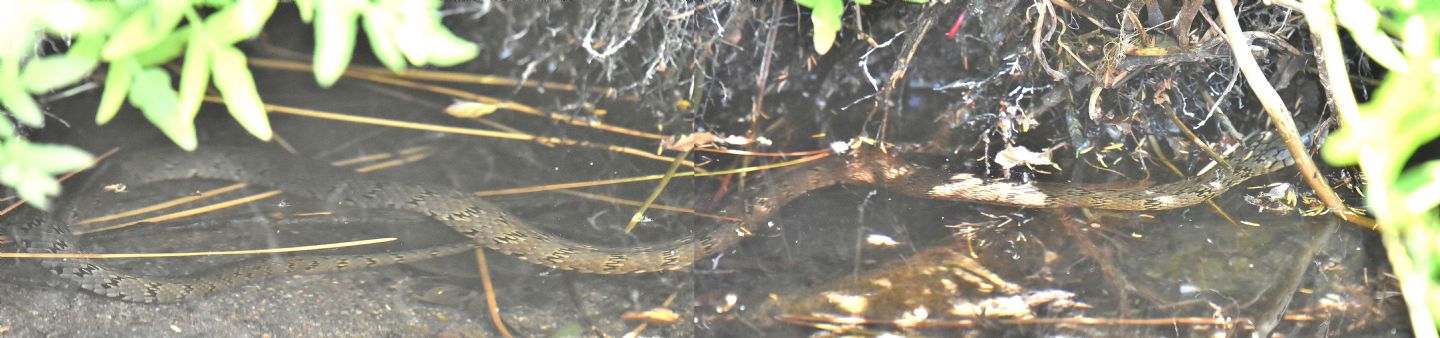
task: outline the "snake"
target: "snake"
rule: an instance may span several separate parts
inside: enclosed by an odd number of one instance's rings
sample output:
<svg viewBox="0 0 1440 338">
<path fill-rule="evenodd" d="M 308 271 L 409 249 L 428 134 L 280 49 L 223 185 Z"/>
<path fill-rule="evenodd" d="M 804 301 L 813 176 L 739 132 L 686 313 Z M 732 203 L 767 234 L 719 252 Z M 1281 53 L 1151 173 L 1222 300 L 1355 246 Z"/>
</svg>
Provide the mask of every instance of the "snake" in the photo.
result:
<svg viewBox="0 0 1440 338">
<path fill-rule="evenodd" d="M 1229 166 L 1219 166 L 1198 175 L 1164 184 L 1130 187 L 995 179 L 973 174 L 952 174 L 917 164 L 879 148 L 865 147 L 764 176 L 753 191 L 723 207 L 722 212 L 740 220 L 722 223 L 707 232 L 678 239 L 639 246 L 611 247 L 578 242 L 540 230 L 476 195 L 445 186 L 374 178 L 281 152 L 253 147 L 209 146 L 190 153 L 166 147 L 123 152 L 114 159 L 125 170 L 117 180 L 154 181 L 194 178 L 237 181 L 280 189 L 292 194 L 317 199 L 337 207 L 393 209 L 423 214 L 446 225 L 470 240 L 448 245 L 383 253 L 337 255 L 304 255 L 258 258 L 230 264 L 188 276 L 148 276 L 131 273 L 96 260 L 83 258 L 43 259 L 41 264 L 54 273 L 95 294 L 130 302 L 151 303 L 179 302 L 277 276 L 355 270 L 433 258 L 483 247 L 546 267 L 592 274 L 633 274 L 687 269 L 694 261 L 727 250 L 752 233 L 751 225 L 761 223 L 790 201 L 815 190 L 836 185 L 868 185 L 896 193 L 924 198 L 1032 208 L 1086 207 L 1119 210 L 1160 210 L 1178 208 L 1203 202 L 1252 177 L 1268 174 L 1293 164 L 1293 158 L 1274 132 L 1259 132 L 1245 139 L 1228 158 Z M 65 212 L 32 212 L 8 227 L 24 251 L 46 253 L 74 253 L 76 240 Z"/>
</svg>

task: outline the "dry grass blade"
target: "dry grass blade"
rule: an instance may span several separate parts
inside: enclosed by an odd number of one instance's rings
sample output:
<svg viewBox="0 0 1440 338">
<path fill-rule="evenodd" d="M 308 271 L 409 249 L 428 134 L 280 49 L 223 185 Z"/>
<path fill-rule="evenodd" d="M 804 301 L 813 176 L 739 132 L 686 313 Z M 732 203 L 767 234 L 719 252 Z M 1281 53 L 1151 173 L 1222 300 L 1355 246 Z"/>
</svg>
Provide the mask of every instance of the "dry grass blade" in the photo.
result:
<svg viewBox="0 0 1440 338">
<path fill-rule="evenodd" d="M 567 189 L 647 181 L 663 179 L 666 175 L 650 175 L 637 177 L 603 180 L 567 183 L 494 190 L 476 192 L 475 195 L 483 197 L 519 194 Z M 716 176 L 751 172 L 796 165 L 829 157 L 830 153 L 822 153 L 790 161 L 766 165 L 703 173 L 691 172 L 679 172 L 671 177 L 695 177 Z"/>
<path fill-rule="evenodd" d="M 357 75 L 390 76 L 409 79 L 458 83 L 466 83 L 490 86 L 499 86 L 512 87 L 517 86 L 574 92 L 577 88 L 570 84 L 529 80 L 524 81 L 502 76 L 486 75 L 417 69 L 408 69 L 401 73 L 394 73 L 387 69 L 353 65 L 346 70 L 344 75 L 353 77 Z M 311 64 L 276 59 L 260 58 L 250 58 L 249 63 L 254 66 L 266 68 L 296 71 L 311 72 Z M 615 97 L 616 89 L 607 87 L 599 87 L 591 90 L 592 92 L 605 95 L 609 97 Z M 618 99 L 630 101 L 638 100 L 637 96 L 630 95 L 618 97 Z"/>
<path fill-rule="evenodd" d="M 788 157 L 809 156 L 829 152 L 832 150 L 828 149 L 820 149 L 796 152 L 758 152 L 742 150 L 705 148 L 697 148 L 696 151 L 708 152 L 742 156 L 769 157 Z"/>
<path fill-rule="evenodd" d="M 638 201 L 618 198 L 602 195 L 593 194 L 570 190 L 556 190 L 554 192 L 591 200 L 621 205 L 634 206 L 640 206 L 644 203 Z M 651 204 L 650 208 L 658 210 L 685 213 L 708 218 L 724 221 L 742 221 L 738 218 L 700 212 L 694 209 L 677 207 L 660 204 Z"/>
<path fill-rule="evenodd" d="M 457 99 L 469 100 L 484 103 L 497 105 L 497 109 L 509 110 L 547 118 L 573 125 L 587 127 L 625 135 L 654 139 L 662 139 L 663 135 L 603 124 L 597 121 L 591 121 L 579 120 L 567 115 L 547 112 L 525 104 L 472 93 L 448 87 L 416 82 L 394 77 L 386 73 L 352 72 L 347 72 L 346 76 L 369 81 L 425 91 L 450 96 Z M 281 61 L 256 63 L 252 61 L 253 65 L 280 69 L 302 71 L 309 71 L 309 67 L 295 67 Z"/>
<path fill-rule="evenodd" d="M 76 231 L 76 235 L 83 235 L 120 229 L 143 223 L 160 222 L 183 218 L 210 212 L 235 206 L 279 195 L 282 192 L 278 190 L 273 190 L 267 192 L 204 206 L 182 211 L 139 220 L 95 229 L 87 231 Z"/>
<path fill-rule="evenodd" d="M 501 132 L 468 128 L 453 127 L 377 118 L 333 113 L 293 107 L 270 104 L 266 104 L 265 108 L 269 112 L 362 124 L 417 130 L 505 139 L 528 141 L 536 140 L 536 136 L 520 133 Z M 214 96 L 206 96 L 205 101 L 212 103 L 224 103 L 221 98 Z"/>
<path fill-rule="evenodd" d="M 1155 158 L 1175 174 L 1181 177 L 1190 177 L 1168 160 L 1168 155 L 1160 147 L 1152 136 L 1149 142 L 1155 154 Z M 1241 225 L 1236 221 L 1226 212 L 1221 208 L 1212 200 L 1207 200 L 1204 202 L 1232 225 Z M 1207 154 L 1213 158 L 1217 159 L 1221 158 L 1219 154 L 1216 154 L 1197 139 L 1191 139 L 1198 147 L 1208 150 Z M 1180 128 L 1184 129 L 1187 128 L 1176 119 L 1176 124 L 1181 126 Z"/>
<path fill-rule="evenodd" d="M 672 291 L 662 303 L 659 308 L 669 309 L 677 298 L 679 293 L 678 291 Z M 638 325 L 623 337 L 639 337 L 641 333 L 648 328 L 649 323 L 642 323 Z M 682 289 L 686 286 L 683 283 L 675 289 Z"/>
<path fill-rule="evenodd" d="M 562 145 L 605 150 L 611 152 L 645 158 L 659 161 L 672 162 L 678 158 L 659 155 L 638 149 L 606 144 L 600 144 L 587 141 L 582 141 L 551 137 L 540 137 L 535 142 L 544 145 Z M 687 160 L 683 160 L 684 156 L 680 156 L 680 165 L 700 171 L 701 171 L 694 162 Z"/>
<path fill-rule="evenodd" d="M 119 254 L 57 253 L 0 253 L 0 258 L 73 258 L 106 259 L 160 258 L 207 256 L 230 255 L 245 255 L 300 252 L 331 249 L 374 244 L 393 241 L 397 238 L 379 238 L 374 239 L 326 244 L 281 248 L 246 250 L 173 253 L 137 253 Z"/>
<path fill-rule="evenodd" d="M 603 145 L 571 140 L 549 137 L 540 137 L 528 134 L 515 132 L 505 132 L 419 123 L 370 117 L 340 114 L 272 104 L 266 104 L 265 109 L 270 112 L 353 123 L 455 134 L 534 142 L 549 145 L 553 144 L 578 146 L 610 150 L 618 153 L 658 160 L 673 161 L 672 157 L 660 156 L 633 149 L 610 145 Z M 213 103 L 223 103 L 222 99 L 214 96 L 206 96 L 205 101 Z M 687 166 L 693 167 L 695 163 L 687 161 Z"/>
<path fill-rule="evenodd" d="M 1254 329 L 1247 326 L 1248 318 L 1175 317 L 1165 318 L 1110 318 L 1088 317 L 1065 317 L 1063 318 L 979 319 L 949 320 L 937 320 L 929 319 L 917 321 L 903 321 L 904 326 L 908 328 L 968 328 L 999 325 L 1048 325 L 1065 324 L 1088 325 L 1160 326 L 1191 325 L 1223 326 L 1228 327 L 1234 326 L 1244 329 Z M 793 324 L 804 325 L 820 324 L 857 325 L 901 325 L 902 321 L 844 317 L 805 316 L 797 315 L 781 315 L 779 319 Z M 1327 319 L 1325 316 L 1298 315 L 1284 315 L 1286 321 L 1311 321 Z"/>
<path fill-rule="evenodd" d="M 369 155 L 360 156 L 348 159 L 331 162 L 330 165 L 338 167 L 344 167 L 356 164 L 390 159 L 399 156 L 405 156 L 420 153 L 427 153 L 433 151 L 428 147 L 421 146 L 403 149 L 390 153 L 380 153 Z"/>
<path fill-rule="evenodd" d="M 355 169 L 356 172 L 365 173 L 386 169 L 420 161 L 430 157 L 434 153 L 429 151 L 411 155 L 400 158 L 373 164 Z"/>
<path fill-rule="evenodd" d="M 109 221 L 153 212 L 209 198 L 241 189 L 249 185 L 245 183 L 237 183 L 231 185 L 206 191 L 200 193 L 118 213 L 83 220 L 76 223 L 83 225 Z M 114 230 L 145 222 L 157 222 L 215 211 L 228 207 L 272 196 L 278 191 L 272 191 L 267 193 L 180 212 L 155 217 L 139 221 L 87 231 L 75 231 L 79 235 Z M 408 157 L 376 164 L 356 169 L 357 172 L 368 172 L 412 162 L 422 159 L 430 154 L 430 149 L 422 146 L 400 150 L 397 154 Z M 350 159 L 332 162 L 332 166 L 344 166 L 393 158 L 395 154 L 385 153 L 358 157 Z"/>
<path fill-rule="evenodd" d="M 135 216 L 176 206 L 215 196 L 244 188 L 248 185 L 244 183 L 239 183 L 206 191 L 199 194 L 184 197 L 160 203 L 119 213 L 87 219 L 81 221 L 77 223 L 82 225 L 108 221 L 122 218 Z"/>
<path fill-rule="evenodd" d="M 650 206 L 660 195 L 675 175 L 682 162 L 682 159 L 688 156 L 693 148 L 687 148 L 672 164 L 661 179 L 659 183 L 638 209 L 632 217 L 625 228 L 625 232 L 629 233 L 644 217 L 644 213 Z"/>
</svg>

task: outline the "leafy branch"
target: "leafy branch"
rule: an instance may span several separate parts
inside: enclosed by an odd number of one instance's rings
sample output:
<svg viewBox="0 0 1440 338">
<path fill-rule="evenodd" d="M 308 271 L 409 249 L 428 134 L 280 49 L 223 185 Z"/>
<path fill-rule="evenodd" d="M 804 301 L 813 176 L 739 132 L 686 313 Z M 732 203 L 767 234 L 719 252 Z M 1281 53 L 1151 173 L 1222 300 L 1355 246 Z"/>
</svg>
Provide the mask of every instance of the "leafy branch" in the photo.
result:
<svg viewBox="0 0 1440 338">
<path fill-rule="evenodd" d="M 43 128 L 44 113 L 32 96 L 77 84 L 102 64 L 108 65 L 96 121 L 102 125 L 113 119 L 125 102 L 139 109 L 146 118 L 179 147 L 193 151 L 198 145 L 194 122 L 203 99 L 212 82 L 233 118 L 255 137 L 268 141 L 273 134 L 244 54 L 235 44 L 257 36 L 277 6 L 277 0 L 195 0 L 107 1 L 47 0 L 26 2 L 0 15 L 0 100 L 9 116 L 0 116 L 0 178 L 21 196 L 43 207 L 44 199 L 59 192 L 53 174 L 77 169 L 89 162 L 89 157 L 74 147 L 30 143 L 21 137 L 11 119 L 28 128 Z M 408 66 L 449 66 L 468 61 L 478 54 L 478 46 L 454 35 L 440 24 L 439 0 L 295 0 L 303 21 L 314 22 L 316 41 L 314 57 L 316 81 L 326 88 L 338 80 L 348 66 L 359 24 L 363 24 L 375 55 L 387 68 L 398 71 Z M 73 42 L 63 54 L 33 57 L 34 47 L 45 35 Z M 177 88 L 171 88 L 172 74 L 161 66 L 184 55 Z M 203 16 L 202 8 L 213 9 Z"/>
<path fill-rule="evenodd" d="M 1323 158 L 1335 165 L 1359 165 L 1367 181 L 1365 187 L 1367 204 L 1382 225 L 1382 238 L 1406 299 L 1416 335 L 1436 337 L 1436 323 L 1440 316 L 1440 248 L 1436 243 L 1440 236 L 1440 192 L 1440 160 L 1430 160 L 1407 169 L 1406 165 L 1421 146 L 1440 137 L 1440 103 L 1432 99 L 1440 95 L 1440 9 L 1436 1 L 1356 0 L 1312 0 L 1305 3 L 1307 17 L 1327 54 L 1325 58 L 1332 76 L 1345 73 L 1339 52 L 1339 40 L 1330 18 L 1349 30 L 1356 43 L 1372 59 L 1389 70 L 1369 102 L 1357 105 L 1347 92 L 1334 95 L 1344 125 L 1333 134 L 1322 150 Z M 1348 91 L 1348 79 L 1341 77 L 1330 82 L 1343 84 L 1337 91 Z"/>
</svg>

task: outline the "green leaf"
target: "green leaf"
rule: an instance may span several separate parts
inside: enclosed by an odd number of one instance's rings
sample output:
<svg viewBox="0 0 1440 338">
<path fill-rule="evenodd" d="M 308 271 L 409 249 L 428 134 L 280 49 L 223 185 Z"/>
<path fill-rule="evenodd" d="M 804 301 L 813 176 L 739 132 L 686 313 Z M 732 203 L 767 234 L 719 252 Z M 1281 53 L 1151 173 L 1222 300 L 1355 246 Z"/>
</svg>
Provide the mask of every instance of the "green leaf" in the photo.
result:
<svg viewBox="0 0 1440 338">
<path fill-rule="evenodd" d="M 1334 3 L 1336 13 L 1343 14 L 1336 17 L 1338 23 L 1351 31 L 1354 42 L 1375 61 L 1388 69 L 1399 71 L 1408 71 L 1409 67 L 1404 57 L 1391 41 L 1390 37 L 1379 30 L 1380 18 L 1380 13 L 1373 7 L 1361 0 L 1339 0 Z"/>
<path fill-rule="evenodd" d="M 15 128 L 13 124 L 8 117 L 4 116 L 0 116 L 0 141 L 11 138 L 15 136 Z"/>
<path fill-rule="evenodd" d="M 93 157 L 80 149 L 66 145 L 34 144 L 22 139 L 11 139 L 0 145 L 0 182 L 15 188 L 19 196 L 42 208 L 46 208 L 48 196 L 53 196 L 59 192 L 60 186 L 52 176 L 87 167 L 93 161 Z"/>
<path fill-rule="evenodd" d="M 439 23 L 438 19 L 431 23 L 432 30 L 427 33 L 429 43 L 426 47 L 429 49 L 427 58 L 428 64 L 444 67 L 448 67 L 469 61 L 476 57 L 479 51 L 478 46 L 453 34 Z"/>
<path fill-rule="evenodd" d="M 32 143 L 19 139 L 13 139 L 5 144 L 6 158 L 18 162 L 25 162 L 24 166 L 28 169 L 49 175 L 67 173 L 74 170 L 86 167 L 93 161 L 93 157 L 84 151 L 72 146 L 55 144 L 39 143 Z"/>
<path fill-rule="evenodd" d="M 232 5 L 238 1 L 234 0 L 190 0 L 193 5 L 197 6 L 222 7 L 228 6 Z"/>
<path fill-rule="evenodd" d="M 33 52 L 35 41 L 39 36 L 34 17 L 24 7 L 17 9 L 8 7 L 0 19 L 0 59 L 19 58 L 30 56 Z"/>
<path fill-rule="evenodd" d="M 20 80 L 28 93 L 42 93 L 69 85 L 77 82 L 95 68 L 99 60 L 95 58 L 64 55 L 53 55 L 30 60 L 22 71 Z"/>
<path fill-rule="evenodd" d="M 48 209 L 48 197 L 59 194 L 60 188 L 59 182 L 55 178 L 40 174 L 38 172 L 17 168 L 16 170 L 0 172 L 0 181 L 6 185 L 14 187 L 18 196 L 26 200 L 34 206 L 43 210 Z"/>
<path fill-rule="evenodd" d="M 1337 166 L 1349 166 L 1358 163 L 1358 157 L 1362 147 L 1369 140 L 1365 140 L 1355 131 L 1364 127 L 1360 127 L 1347 125 L 1330 134 L 1327 138 L 1324 145 L 1321 150 L 1322 157 L 1327 163 Z"/>
<path fill-rule="evenodd" d="M 183 18 L 186 12 L 193 10 L 190 0 L 148 0 L 148 6 L 156 8 L 155 17 L 156 21 L 154 22 L 156 30 L 162 36 L 167 35 L 176 28 L 179 23 Z"/>
<path fill-rule="evenodd" d="M 363 21 L 364 27 L 373 52 L 382 64 L 387 68 L 395 72 L 403 71 L 406 67 L 406 60 L 396 44 L 392 31 L 396 26 L 398 20 L 392 12 L 385 7 L 376 6 L 364 11 Z"/>
<path fill-rule="evenodd" d="M 203 25 L 191 26 L 190 41 L 186 49 L 184 62 L 181 69 L 177 104 L 176 108 L 182 119 L 193 121 L 198 112 L 210 80 L 211 50 L 207 33 L 209 28 Z"/>
<path fill-rule="evenodd" d="M 277 0 L 241 0 L 207 17 L 204 24 L 210 28 L 212 41 L 215 45 L 228 45 L 255 37 L 259 34 L 276 6 Z"/>
<path fill-rule="evenodd" d="M 22 90 L 17 86 L 7 84 L 5 85 L 0 85 L 0 101 L 13 115 L 22 124 L 34 128 L 41 128 L 44 124 L 43 113 L 37 104 L 30 95 Z"/>
<path fill-rule="evenodd" d="M 50 1 L 41 15 L 49 31 L 58 35 L 69 35 L 103 33 L 109 33 L 101 30 L 109 29 L 115 25 L 120 16 L 119 8 L 113 3 L 107 2 L 82 2 L 71 0 L 61 0 L 59 1 Z"/>
<path fill-rule="evenodd" d="M 140 109 L 146 118 L 181 148 L 188 151 L 193 150 L 197 147 L 198 143 L 193 121 L 184 119 L 178 112 L 177 107 L 178 103 L 177 93 L 170 86 L 171 80 L 170 75 L 162 69 L 155 67 L 150 67 L 142 70 L 135 75 L 132 90 L 129 96 L 130 103 Z"/>
<path fill-rule="evenodd" d="M 149 48 L 136 53 L 130 57 L 133 61 L 142 66 L 148 67 L 163 64 L 179 57 L 183 51 L 184 52 L 190 38 L 190 27 L 188 26 L 174 31 L 168 36 L 157 42 Z"/>
<path fill-rule="evenodd" d="M 313 61 L 317 83 L 321 86 L 327 88 L 334 84 L 341 76 L 350 61 L 355 41 L 356 29 L 356 23 L 359 11 L 364 4 L 346 0 L 322 2 L 315 21 L 316 43 Z"/>
<path fill-rule="evenodd" d="M 103 40 L 93 36 L 83 36 L 76 42 L 66 54 L 49 56 L 33 59 L 27 63 L 21 73 L 21 81 L 24 85 L 27 92 L 34 93 L 42 93 L 78 82 L 91 72 L 98 64 L 98 57 Z"/>
<path fill-rule="evenodd" d="M 1440 161 L 1431 160 L 1407 170 L 1398 177 L 1394 183 L 1396 192 L 1405 195 L 1403 203 L 1407 211 L 1414 214 L 1418 214 L 1428 212 L 1440 204 Z"/>
<path fill-rule="evenodd" d="M 396 44 L 410 64 L 415 65 L 424 65 L 429 63 L 430 50 L 430 36 L 427 35 L 429 28 L 427 23 L 416 20 L 404 20 L 392 30 Z"/>
<path fill-rule="evenodd" d="M 300 15 L 303 22 L 307 23 L 311 23 L 314 16 L 315 10 L 315 0 L 295 0 L 294 2 Z"/>
<path fill-rule="evenodd" d="M 128 93 L 134 78 L 132 70 L 140 68 L 132 59 L 116 60 L 110 64 L 106 78 L 104 88 L 96 114 L 96 124 L 101 125 L 108 123 L 118 112 Z"/>
<path fill-rule="evenodd" d="M 43 112 L 31 96 L 20 87 L 19 74 L 19 58 L 0 58 L 0 101 L 21 124 L 36 128 L 43 127 Z"/>
<path fill-rule="evenodd" d="M 833 45 L 837 35 L 841 27 L 841 18 L 844 8 L 843 0 L 818 0 L 812 11 L 811 16 L 813 27 L 813 39 L 814 47 L 818 54 L 825 55 Z"/>
<path fill-rule="evenodd" d="M 182 17 L 184 7 L 176 7 L 173 3 L 179 0 L 158 0 L 151 6 L 145 6 L 130 15 L 111 38 L 101 53 L 104 60 L 113 60 L 125 57 L 153 46 L 170 35 Z"/>
<path fill-rule="evenodd" d="M 411 65 L 420 66 L 427 65 L 450 66 L 468 61 L 478 55 L 479 49 L 474 43 L 456 36 L 441 24 L 438 11 L 440 3 L 436 1 L 388 1 L 379 5 L 399 20 L 389 29 L 392 40 Z"/>
<path fill-rule="evenodd" d="M 248 70 L 245 55 L 239 50 L 232 46 L 226 46 L 216 51 L 213 59 L 215 84 L 222 94 L 225 103 L 230 113 L 245 129 L 258 138 L 267 141 L 271 139 L 273 134 L 268 120 L 267 113 L 254 85 L 252 74 Z"/>
</svg>

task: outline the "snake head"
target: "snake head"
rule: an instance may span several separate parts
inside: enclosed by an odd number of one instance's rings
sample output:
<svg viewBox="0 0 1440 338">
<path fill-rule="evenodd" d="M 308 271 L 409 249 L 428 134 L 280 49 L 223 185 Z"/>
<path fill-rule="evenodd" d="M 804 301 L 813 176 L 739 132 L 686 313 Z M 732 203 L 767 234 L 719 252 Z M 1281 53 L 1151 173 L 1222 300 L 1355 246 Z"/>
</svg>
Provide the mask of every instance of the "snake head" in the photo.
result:
<svg viewBox="0 0 1440 338">
<path fill-rule="evenodd" d="M 1256 158 L 1260 161 L 1244 161 L 1248 163 L 1255 163 L 1265 167 L 1269 170 L 1274 170 L 1295 164 L 1294 158 L 1290 153 L 1282 137 L 1276 131 L 1264 131 L 1248 137 L 1244 142 L 1241 150 L 1248 152 L 1241 159 Z M 1301 142 L 1304 148 L 1310 149 L 1324 139 L 1320 129 L 1325 125 L 1321 124 L 1299 134 Z"/>
</svg>

